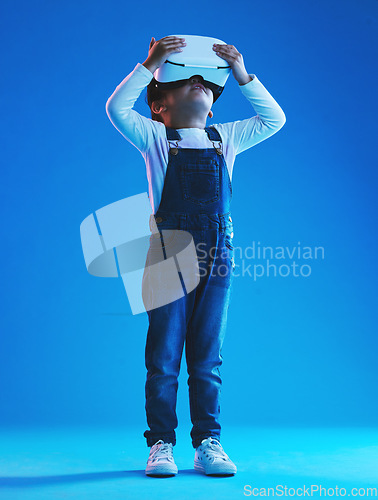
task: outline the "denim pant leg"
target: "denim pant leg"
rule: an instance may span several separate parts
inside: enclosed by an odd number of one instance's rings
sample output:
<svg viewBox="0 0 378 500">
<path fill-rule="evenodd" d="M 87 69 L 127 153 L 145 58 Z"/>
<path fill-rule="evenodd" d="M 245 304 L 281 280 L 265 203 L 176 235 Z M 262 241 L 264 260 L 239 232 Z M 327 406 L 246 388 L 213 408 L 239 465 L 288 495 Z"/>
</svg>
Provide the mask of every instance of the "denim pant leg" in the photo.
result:
<svg viewBox="0 0 378 500">
<path fill-rule="evenodd" d="M 150 429 L 143 432 L 147 440 L 147 446 L 151 446 L 161 439 L 165 442 L 170 442 L 175 446 L 176 438 L 175 430 L 178 424 L 176 412 L 178 382 L 181 360 L 186 334 L 188 295 L 168 304 L 148 311 L 149 323 L 145 351 L 145 360 L 147 371 L 145 390 L 146 401 L 145 405 L 147 420 Z"/>
<path fill-rule="evenodd" d="M 195 449 L 201 444 L 202 439 L 212 436 L 220 438 L 221 427 L 219 422 L 221 385 L 222 385 L 220 370 L 223 360 L 221 352 L 226 330 L 228 312 L 233 283 L 232 262 L 229 255 L 227 254 L 222 258 L 215 259 L 217 263 L 210 264 L 210 273 L 201 279 L 201 284 L 197 287 L 194 306 L 186 337 L 186 358 L 189 376 L 188 380 L 191 418 L 193 426 L 191 432 L 192 444 Z M 224 247 L 224 236 L 220 236 L 218 242 L 220 249 Z M 205 266 L 209 266 L 209 260 L 205 260 Z M 220 276 L 225 271 L 227 276 Z"/>
</svg>

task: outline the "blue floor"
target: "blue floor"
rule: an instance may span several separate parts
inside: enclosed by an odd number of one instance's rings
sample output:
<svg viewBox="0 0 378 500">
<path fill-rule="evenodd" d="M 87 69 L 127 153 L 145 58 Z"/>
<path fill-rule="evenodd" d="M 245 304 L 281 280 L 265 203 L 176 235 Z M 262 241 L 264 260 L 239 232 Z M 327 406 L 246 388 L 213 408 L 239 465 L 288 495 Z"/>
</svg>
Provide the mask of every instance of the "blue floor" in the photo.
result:
<svg viewBox="0 0 378 500">
<path fill-rule="evenodd" d="M 377 489 L 369 492 L 367 488 L 378 488 L 378 428 L 234 428 L 223 425 L 221 442 L 226 452 L 238 467 L 237 475 L 230 477 L 207 477 L 193 470 L 194 449 L 190 446 L 189 429 L 177 429 L 177 444 L 174 448 L 174 457 L 180 472 L 175 477 L 161 478 L 146 477 L 144 472 L 149 450 L 146 445 L 143 435 L 144 428 L 59 428 L 1 429 L 0 434 L 0 498 L 8 500 L 18 499 L 22 500 L 35 499 L 41 500 L 76 499 L 81 500 L 146 499 L 235 499 L 260 496 L 265 492 L 262 488 L 271 488 L 269 496 L 285 496 L 283 488 L 287 487 L 287 497 L 311 496 L 311 485 L 313 489 L 313 496 L 331 496 L 332 488 L 336 497 L 336 487 L 346 489 L 339 491 L 339 496 L 355 496 L 353 488 L 361 488 L 359 496 L 378 496 Z"/>
</svg>

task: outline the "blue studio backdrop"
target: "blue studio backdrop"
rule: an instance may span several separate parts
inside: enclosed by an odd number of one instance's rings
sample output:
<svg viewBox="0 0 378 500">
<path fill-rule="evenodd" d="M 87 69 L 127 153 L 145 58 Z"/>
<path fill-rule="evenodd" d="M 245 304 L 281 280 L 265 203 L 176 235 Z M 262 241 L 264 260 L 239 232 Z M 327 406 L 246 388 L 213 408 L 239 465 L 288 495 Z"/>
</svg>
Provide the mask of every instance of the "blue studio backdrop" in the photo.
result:
<svg viewBox="0 0 378 500">
<path fill-rule="evenodd" d="M 223 354 L 222 424 L 297 426 L 369 426 L 377 423 L 378 405 L 375 390 L 378 378 L 377 351 L 377 150 L 376 145 L 377 17 L 378 3 L 372 0 L 335 2 L 238 2 L 204 10 L 201 17 L 194 8 L 185 16 L 178 16 L 176 8 L 148 2 L 28 2 L 2 4 L 1 151 L 2 279 L 0 373 L 0 424 L 5 427 L 13 425 L 135 425 L 141 434 L 146 427 L 144 404 L 144 347 L 148 324 L 147 314 L 132 315 L 122 279 L 98 278 L 87 273 L 80 238 L 80 223 L 91 213 L 118 200 L 149 191 L 143 157 L 112 125 L 105 112 L 106 101 L 126 75 L 147 58 L 151 36 L 158 40 L 171 33 L 210 35 L 235 46 L 243 56 L 247 72 L 255 74 L 284 110 L 287 122 L 277 134 L 237 156 L 233 172 L 233 212 L 236 273 Z M 206 125 L 239 120 L 256 115 L 231 74 L 221 97 L 213 107 L 214 116 Z M 190 423 L 186 367 L 183 357 L 178 398 L 179 425 Z M 145 89 L 134 106 L 138 112 L 150 118 Z"/>
</svg>

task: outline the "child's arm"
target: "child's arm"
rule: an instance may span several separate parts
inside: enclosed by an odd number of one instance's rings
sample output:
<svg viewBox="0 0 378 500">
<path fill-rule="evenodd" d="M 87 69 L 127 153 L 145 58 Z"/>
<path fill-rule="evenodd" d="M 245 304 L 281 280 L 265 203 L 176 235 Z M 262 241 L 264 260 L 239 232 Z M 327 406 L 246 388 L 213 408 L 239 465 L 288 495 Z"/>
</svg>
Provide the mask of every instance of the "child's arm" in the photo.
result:
<svg viewBox="0 0 378 500">
<path fill-rule="evenodd" d="M 121 134 L 143 154 L 148 151 L 154 141 L 155 143 L 158 127 L 164 127 L 164 124 L 143 116 L 132 109 L 135 102 L 144 88 L 149 84 L 153 77 L 153 73 L 166 59 L 169 54 L 180 51 L 185 44 L 179 37 L 173 36 L 167 36 L 157 41 L 152 36 L 149 47 L 149 53 L 146 61 L 142 64 L 138 63 L 133 70 L 117 87 L 106 103 L 106 113 L 113 124 Z"/>
<path fill-rule="evenodd" d="M 229 62 L 236 80 L 238 81 L 240 89 L 250 102 L 257 115 L 248 119 L 225 123 L 217 124 L 217 129 L 234 144 L 235 151 L 235 155 L 240 153 L 266 139 L 274 134 L 283 127 L 286 121 L 286 117 L 283 111 L 279 105 L 259 80 L 254 74 L 248 74 L 245 69 L 242 55 L 231 45 L 219 45 L 214 50 L 218 51 L 218 55 Z"/>
<path fill-rule="evenodd" d="M 146 152 L 155 139 L 156 127 L 159 123 L 143 116 L 133 109 L 134 104 L 142 91 L 152 80 L 153 74 L 143 65 L 138 62 L 134 69 L 117 87 L 106 103 L 106 112 L 110 120 L 118 131 L 132 144 L 142 153 Z"/>
</svg>

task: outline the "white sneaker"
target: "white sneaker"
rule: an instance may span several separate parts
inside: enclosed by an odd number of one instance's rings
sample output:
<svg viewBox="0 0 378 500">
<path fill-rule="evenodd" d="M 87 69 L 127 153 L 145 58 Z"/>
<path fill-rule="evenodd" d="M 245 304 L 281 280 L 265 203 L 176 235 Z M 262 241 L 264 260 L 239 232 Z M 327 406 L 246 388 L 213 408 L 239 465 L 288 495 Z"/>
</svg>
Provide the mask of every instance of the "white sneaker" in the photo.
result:
<svg viewBox="0 0 378 500">
<path fill-rule="evenodd" d="M 173 454 L 173 443 L 166 443 L 165 444 L 163 440 L 159 440 L 151 447 L 146 469 L 145 470 L 146 475 L 155 476 L 175 475 L 178 473 L 178 469 L 174 461 Z"/>
<path fill-rule="evenodd" d="M 200 446 L 195 449 L 194 469 L 204 473 L 207 475 L 225 475 L 234 474 L 238 471 L 235 465 L 224 451 L 218 439 L 211 437 L 202 440 Z"/>
</svg>

